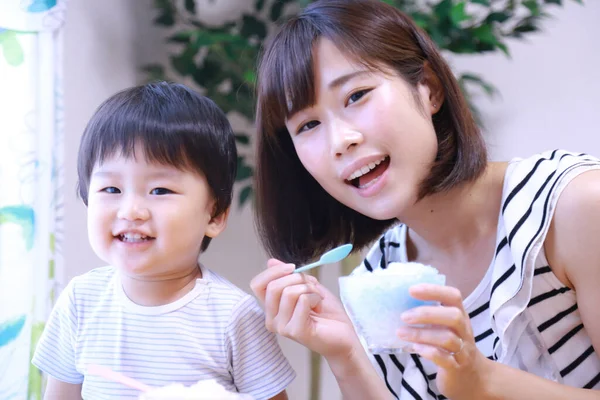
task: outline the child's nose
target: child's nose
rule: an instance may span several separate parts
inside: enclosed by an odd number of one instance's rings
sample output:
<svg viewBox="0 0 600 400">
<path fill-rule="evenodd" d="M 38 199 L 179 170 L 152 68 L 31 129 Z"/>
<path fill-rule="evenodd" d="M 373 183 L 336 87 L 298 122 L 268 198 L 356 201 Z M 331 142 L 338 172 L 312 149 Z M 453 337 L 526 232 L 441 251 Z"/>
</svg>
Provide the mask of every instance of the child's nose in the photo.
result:
<svg viewBox="0 0 600 400">
<path fill-rule="evenodd" d="M 142 200 L 136 197 L 130 196 L 130 198 L 124 200 L 119 208 L 118 214 L 118 218 L 132 221 L 137 220 L 147 220 L 149 217 L 149 211 Z"/>
</svg>

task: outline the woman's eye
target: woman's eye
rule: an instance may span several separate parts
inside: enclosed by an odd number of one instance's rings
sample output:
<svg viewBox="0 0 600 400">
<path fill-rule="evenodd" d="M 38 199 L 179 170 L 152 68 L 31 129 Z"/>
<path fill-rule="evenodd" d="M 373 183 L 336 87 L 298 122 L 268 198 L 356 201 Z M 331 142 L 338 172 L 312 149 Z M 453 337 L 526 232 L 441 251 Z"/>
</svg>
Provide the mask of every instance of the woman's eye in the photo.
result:
<svg viewBox="0 0 600 400">
<path fill-rule="evenodd" d="M 150 194 L 155 195 L 164 195 L 173 193 L 174 192 L 170 190 L 165 188 L 154 188 L 150 193 Z"/>
<path fill-rule="evenodd" d="M 315 120 L 311 120 L 313 121 L 310 121 L 300 127 L 297 132 L 298 134 L 308 130 L 312 129 L 320 124 L 320 122 Z"/>
<path fill-rule="evenodd" d="M 364 89 L 355 92 L 350 95 L 347 101 L 347 105 L 349 105 L 359 100 L 366 94 L 371 90 L 367 89 Z"/>
<path fill-rule="evenodd" d="M 122 192 L 117 188 L 115 187 L 107 187 L 101 190 L 101 192 L 103 192 L 111 194 L 118 194 Z"/>
</svg>

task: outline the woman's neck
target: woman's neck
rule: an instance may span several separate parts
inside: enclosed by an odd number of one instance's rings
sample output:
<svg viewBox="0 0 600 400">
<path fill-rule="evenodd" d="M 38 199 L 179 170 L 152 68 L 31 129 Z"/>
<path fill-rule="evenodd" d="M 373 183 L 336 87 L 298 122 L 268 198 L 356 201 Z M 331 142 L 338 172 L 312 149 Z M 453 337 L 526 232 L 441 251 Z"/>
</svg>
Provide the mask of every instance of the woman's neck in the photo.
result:
<svg viewBox="0 0 600 400">
<path fill-rule="evenodd" d="M 404 215 L 398 218 L 409 227 L 411 246 L 415 247 L 415 251 L 443 254 L 447 257 L 463 252 L 479 242 L 482 237 L 486 237 L 491 234 L 495 236 L 501 203 L 504 175 L 507 163 L 489 163 L 485 171 L 476 181 L 455 188 L 449 191 L 428 196 L 418 202 Z"/>
</svg>

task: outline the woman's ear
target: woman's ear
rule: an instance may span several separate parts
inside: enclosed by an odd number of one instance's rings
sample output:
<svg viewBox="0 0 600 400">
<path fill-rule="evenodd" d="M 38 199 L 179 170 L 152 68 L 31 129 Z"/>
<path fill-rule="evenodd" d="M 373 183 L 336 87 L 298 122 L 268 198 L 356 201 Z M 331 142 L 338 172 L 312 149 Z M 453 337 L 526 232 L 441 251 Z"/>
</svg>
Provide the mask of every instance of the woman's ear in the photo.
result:
<svg viewBox="0 0 600 400">
<path fill-rule="evenodd" d="M 425 110 L 431 115 L 436 114 L 440 109 L 444 101 L 444 89 L 440 79 L 431 67 L 429 62 L 425 60 L 423 68 L 423 76 L 421 81 L 419 84 L 421 91 L 422 101 L 424 102 Z"/>
</svg>

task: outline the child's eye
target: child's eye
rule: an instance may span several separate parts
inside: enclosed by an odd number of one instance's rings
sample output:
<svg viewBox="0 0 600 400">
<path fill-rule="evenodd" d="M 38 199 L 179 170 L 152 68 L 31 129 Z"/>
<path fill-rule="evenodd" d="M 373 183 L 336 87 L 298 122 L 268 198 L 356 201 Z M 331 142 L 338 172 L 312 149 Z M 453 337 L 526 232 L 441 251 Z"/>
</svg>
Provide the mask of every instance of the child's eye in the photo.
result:
<svg viewBox="0 0 600 400">
<path fill-rule="evenodd" d="M 349 105 L 359 100 L 371 90 L 369 89 L 362 89 L 364 90 L 360 90 L 353 93 L 349 96 L 347 101 L 347 105 Z"/>
<path fill-rule="evenodd" d="M 312 129 L 320 124 L 320 122 L 315 120 L 312 120 L 303 125 L 298 129 L 297 134 L 299 134 L 305 131 Z"/>
<path fill-rule="evenodd" d="M 111 194 L 118 194 L 122 192 L 117 188 L 115 187 L 107 187 L 101 190 L 101 192 L 103 192 Z"/>
<path fill-rule="evenodd" d="M 150 194 L 155 195 L 164 195 L 174 193 L 174 192 L 168 189 L 164 188 L 154 188 L 150 193 Z"/>
</svg>

